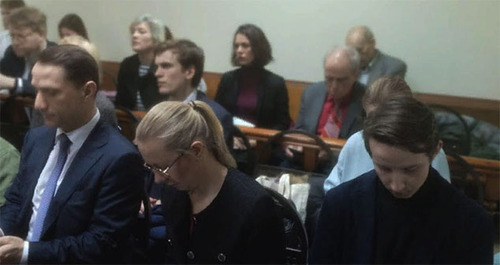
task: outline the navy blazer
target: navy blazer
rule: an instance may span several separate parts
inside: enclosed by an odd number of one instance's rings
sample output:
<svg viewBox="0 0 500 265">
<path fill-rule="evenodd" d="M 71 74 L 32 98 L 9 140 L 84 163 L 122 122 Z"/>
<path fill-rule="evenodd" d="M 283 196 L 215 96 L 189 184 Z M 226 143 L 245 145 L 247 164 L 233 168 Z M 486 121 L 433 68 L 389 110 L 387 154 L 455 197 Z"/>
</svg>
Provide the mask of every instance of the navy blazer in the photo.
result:
<svg viewBox="0 0 500 265">
<path fill-rule="evenodd" d="M 419 233 L 414 241 L 416 247 L 412 250 L 414 264 L 491 264 L 493 257 L 493 240 L 494 232 L 493 223 L 488 213 L 478 204 L 468 198 L 440 176 L 438 172 L 431 167 L 427 181 L 433 181 L 439 191 L 434 193 L 435 197 L 429 211 L 427 222 L 421 224 L 421 229 L 426 233 Z M 378 177 L 374 169 L 327 192 L 322 208 L 313 244 L 309 258 L 309 264 L 362 264 L 373 263 L 374 253 L 375 227 L 377 206 L 376 201 L 376 182 Z"/>
<path fill-rule="evenodd" d="M 317 134 L 318 123 L 320 118 L 327 95 L 327 89 L 324 81 L 315 83 L 307 87 L 302 94 L 301 99 L 300 108 L 295 129 L 303 130 L 313 135 Z M 351 92 L 351 97 L 346 116 L 339 133 L 339 138 L 346 139 L 358 131 L 362 129 L 362 120 L 361 116 L 363 112 L 362 102 L 361 101 L 365 91 L 365 86 L 358 82 L 355 82 Z"/>
<path fill-rule="evenodd" d="M 136 220 L 143 191 L 145 171 L 142 158 L 134 146 L 114 128 L 101 121 L 99 121 L 82 146 L 68 169 L 64 179 L 50 205 L 39 242 L 30 242 L 28 263 L 116 263 L 127 262 L 126 257 L 130 257 L 130 231 Z M 37 182 L 54 144 L 56 129 L 43 126 L 31 130 L 27 133 L 21 155 L 21 161 L 18 175 L 6 194 L 6 203 L 0 210 L 0 224 L 6 235 L 11 235 L 26 238 L 32 213 L 32 199 Z"/>
<path fill-rule="evenodd" d="M 19 78 L 23 76 L 26 61 L 24 57 L 18 57 L 15 53 L 11 45 L 5 50 L 4 56 L 0 62 L 0 73 L 10 77 Z M 23 85 L 22 92 L 19 94 L 26 96 L 30 96 L 35 97 L 35 90 L 31 83 L 31 68 L 27 79 L 23 79 Z M 55 43 L 47 40 L 47 47 L 58 45 Z"/>
<path fill-rule="evenodd" d="M 231 114 L 223 107 L 216 102 L 210 99 L 201 91 L 197 91 L 197 95 L 196 99 L 204 102 L 208 104 L 214 112 L 223 127 L 224 137 L 228 146 L 229 150 L 231 150 L 233 141 L 232 139 L 233 131 L 233 118 Z"/>
<path fill-rule="evenodd" d="M 277 75 L 263 68 L 260 70 L 261 82 L 258 87 L 257 104 L 256 108 L 257 112 L 256 118 L 257 122 L 256 126 L 260 128 L 264 128 L 280 130 L 284 130 L 288 129 L 290 125 L 289 104 L 288 91 L 283 77 Z M 239 83 L 239 77 L 242 70 L 240 68 L 224 73 L 218 86 L 218 89 L 214 100 L 234 115 L 240 90 Z"/>
</svg>

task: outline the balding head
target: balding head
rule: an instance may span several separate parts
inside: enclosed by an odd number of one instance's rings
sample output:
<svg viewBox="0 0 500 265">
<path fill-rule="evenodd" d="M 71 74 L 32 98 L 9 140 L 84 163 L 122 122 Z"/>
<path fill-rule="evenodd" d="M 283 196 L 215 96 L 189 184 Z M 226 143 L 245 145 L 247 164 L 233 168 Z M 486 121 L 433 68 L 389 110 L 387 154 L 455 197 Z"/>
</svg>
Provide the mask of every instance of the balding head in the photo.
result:
<svg viewBox="0 0 500 265">
<path fill-rule="evenodd" d="M 359 68 L 360 60 L 358 52 L 354 48 L 347 46 L 339 46 L 330 51 L 325 58 L 324 63 L 324 72 L 327 91 L 328 95 L 332 97 L 336 100 L 341 100 L 350 93 L 359 75 Z"/>
<path fill-rule="evenodd" d="M 346 45 L 354 47 L 359 53 L 361 58 L 361 68 L 364 69 L 374 57 L 376 52 L 375 47 L 376 42 L 374 36 L 372 32 L 368 27 L 364 26 L 358 26 L 351 28 L 347 34 L 346 39 Z"/>
</svg>

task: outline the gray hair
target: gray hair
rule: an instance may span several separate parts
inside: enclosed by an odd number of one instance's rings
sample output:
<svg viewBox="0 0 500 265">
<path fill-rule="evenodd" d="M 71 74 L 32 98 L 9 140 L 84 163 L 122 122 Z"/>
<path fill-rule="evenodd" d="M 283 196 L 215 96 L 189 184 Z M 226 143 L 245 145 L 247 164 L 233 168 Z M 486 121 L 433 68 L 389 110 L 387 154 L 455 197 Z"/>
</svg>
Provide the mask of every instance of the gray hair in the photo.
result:
<svg viewBox="0 0 500 265">
<path fill-rule="evenodd" d="M 323 61 L 323 65 L 325 65 L 327 60 L 333 55 L 336 54 L 340 54 L 348 58 L 350 62 L 351 70 L 354 72 L 358 72 L 360 69 L 360 56 L 358 52 L 355 48 L 349 46 L 345 46 L 343 45 L 341 46 L 336 46 L 326 54 Z"/>
<path fill-rule="evenodd" d="M 155 43 L 163 42 L 165 39 L 165 33 L 164 23 L 159 19 L 155 18 L 149 14 L 145 14 L 136 18 L 130 25 L 129 30 L 130 28 L 130 32 L 133 32 L 133 27 L 134 27 L 139 24 L 145 22 L 147 23 L 150 29 L 153 39 Z"/>
</svg>

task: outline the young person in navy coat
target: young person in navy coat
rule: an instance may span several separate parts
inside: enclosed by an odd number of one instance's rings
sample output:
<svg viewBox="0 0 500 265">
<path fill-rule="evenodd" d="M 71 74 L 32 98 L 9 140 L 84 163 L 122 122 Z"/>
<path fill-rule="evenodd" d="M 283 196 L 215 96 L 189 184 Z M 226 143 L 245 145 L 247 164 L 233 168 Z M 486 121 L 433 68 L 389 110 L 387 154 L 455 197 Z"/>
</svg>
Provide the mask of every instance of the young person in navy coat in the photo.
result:
<svg viewBox="0 0 500 265">
<path fill-rule="evenodd" d="M 34 67 L 32 84 L 37 90 L 35 108 L 41 111 L 47 126 L 38 127 L 28 132 L 22 149 L 19 173 L 6 194 L 6 203 L 0 210 L 0 225 L 6 236 L 0 237 L 0 263 L 127 263 L 130 251 L 130 232 L 137 217 L 143 192 L 143 176 L 147 173 L 144 169 L 142 159 L 136 148 L 120 134 L 118 130 L 101 121 L 95 102 L 98 80 L 98 67 L 93 57 L 80 47 L 73 45 L 62 45 L 44 49 Z M 69 140 L 69 148 L 66 153 L 62 146 Z M 67 153 L 66 159 L 58 160 Z"/>
<path fill-rule="evenodd" d="M 309 260 L 311 264 L 492 264 L 494 228 L 491 217 L 480 204 L 470 199 L 443 178 L 431 166 L 431 162 L 438 153 L 442 145 L 438 135 L 433 113 L 424 105 L 411 97 L 389 99 L 370 112 L 365 121 L 363 134 L 366 148 L 372 159 L 375 169 L 328 191 L 321 212 Z"/>
</svg>

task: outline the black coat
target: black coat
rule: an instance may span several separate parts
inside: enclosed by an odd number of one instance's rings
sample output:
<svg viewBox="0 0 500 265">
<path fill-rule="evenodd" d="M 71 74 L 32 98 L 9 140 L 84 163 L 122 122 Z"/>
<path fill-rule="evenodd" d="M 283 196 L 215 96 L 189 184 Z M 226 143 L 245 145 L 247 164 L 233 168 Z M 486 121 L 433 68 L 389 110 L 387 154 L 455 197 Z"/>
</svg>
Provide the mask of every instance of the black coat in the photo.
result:
<svg viewBox="0 0 500 265">
<path fill-rule="evenodd" d="M 167 229 L 167 241 L 166 262 L 177 264 L 193 263 L 200 264 L 212 264 L 221 263 L 234 264 L 243 263 L 258 264 L 269 263 L 276 264 L 285 262 L 285 253 L 284 230 L 282 221 L 278 215 L 273 200 L 259 183 L 235 169 L 229 169 L 227 176 L 217 196 L 206 209 L 195 215 L 192 234 L 190 237 L 191 205 L 187 192 L 177 190 L 167 186 L 162 193 L 163 212 L 165 216 Z"/>
<path fill-rule="evenodd" d="M 405 258 L 405 263 L 418 264 L 491 264 L 493 260 L 493 241 L 494 231 L 492 219 L 486 211 L 478 204 L 468 198 L 440 176 L 436 170 L 430 168 L 428 178 L 415 196 L 427 185 L 426 192 L 427 208 L 419 217 L 420 222 L 417 227 L 416 236 L 410 241 L 402 242 L 407 246 Z M 375 258 L 375 243 L 382 241 L 377 236 L 377 211 L 380 207 L 377 190 L 378 177 L 374 169 L 327 192 L 322 208 L 309 258 L 309 264 L 362 264 L 373 263 Z M 394 249 L 384 250 L 388 253 Z"/>
<path fill-rule="evenodd" d="M 290 122 L 288 93 L 285 82 L 283 78 L 263 68 L 259 69 L 261 77 L 261 82 L 258 88 L 256 126 L 260 128 L 264 128 L 280 130 L 285 130 L 289 128 Z M 216 96 L 215 101 L 221 105 L 227 110 L 234 115 L 237 109 L 236 105 L 240 91 L 239 80 L 242 69 L 240 68 L 235 70 L 224 73 L 219 84 Z"/>
<path fill-rule="evenodd" d="M 126 58 L 121 62 L 117 82 L 117 92 L 115 101 L 115 105 L 124 107 L 131 110 L 136 110 L 136 104 L 137 92 L 139 89 L 143 105 L 147 111 L 149 109 L 161 100 L 155 75 L 154 74 L 156 68 L 153 64 L 146 75 L 142 77 L 139 76 L 139 69 L 140 63 L 138 55 L 136 54 Z"/>
</svg>

